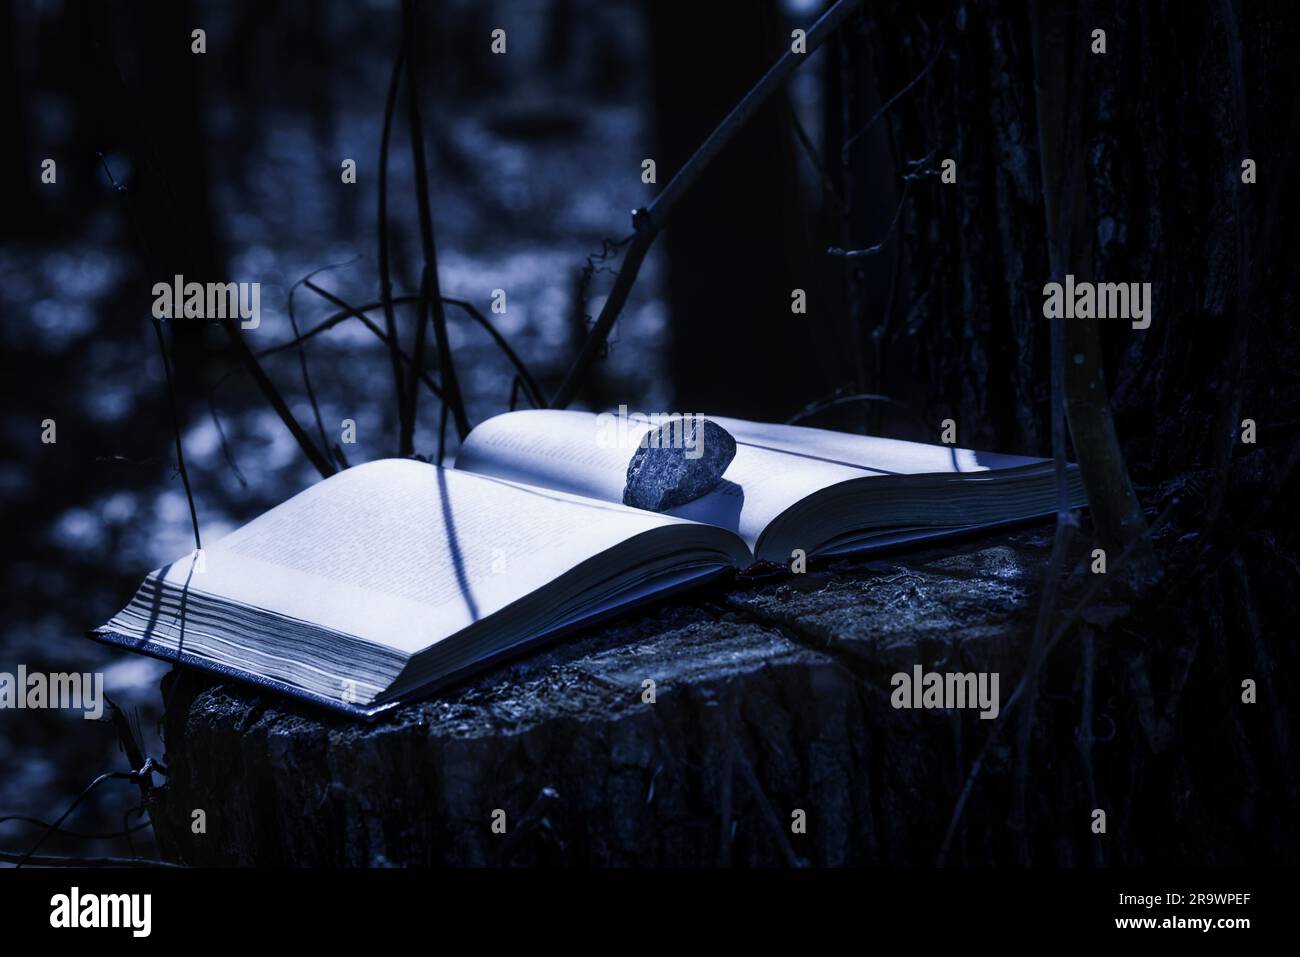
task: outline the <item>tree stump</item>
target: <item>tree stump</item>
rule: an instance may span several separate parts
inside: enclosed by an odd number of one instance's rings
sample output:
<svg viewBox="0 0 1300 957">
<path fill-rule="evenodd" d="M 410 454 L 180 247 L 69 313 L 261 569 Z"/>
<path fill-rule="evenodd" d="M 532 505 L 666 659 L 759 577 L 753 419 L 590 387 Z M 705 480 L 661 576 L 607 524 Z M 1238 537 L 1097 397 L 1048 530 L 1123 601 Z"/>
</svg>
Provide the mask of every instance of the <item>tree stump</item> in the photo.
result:
<svg viewBox="0 0 1300 957">
<path fill-rule="evenodd" d="M 191 671 L 166 676 L 166 781 L 153 812 L 164 857 L 194 865 L 758 865 L 929 864 L 935 861 L 971 760 L 993 724 L 971 710 L 896 710 L 891 704 L 891 675 L 913 669 L 1000 672 L 1003 705 L 1022 669 L 1052 530 L 1040 527 L 864 560 L 843 560 L 801 575 L 709 587 L 563 640 L 369 724 Z M 1007 854 L 1006 810 L 964 818 L 953 860 L 990 863 Z M 988 762 L 987 777 L 1005 777 L 1001 752 Z M 194 834 L 197 809 L 205 811 L 206 830 Z"/>
</svg>

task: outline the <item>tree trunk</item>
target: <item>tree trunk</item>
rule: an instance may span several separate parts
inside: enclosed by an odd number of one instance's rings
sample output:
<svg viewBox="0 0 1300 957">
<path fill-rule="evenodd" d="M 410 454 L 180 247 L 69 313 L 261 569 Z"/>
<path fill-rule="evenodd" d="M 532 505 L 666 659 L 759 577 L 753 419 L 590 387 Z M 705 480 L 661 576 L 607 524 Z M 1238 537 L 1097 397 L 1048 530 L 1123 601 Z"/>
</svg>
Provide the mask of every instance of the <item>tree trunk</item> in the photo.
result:
<svg viewBox="0 0 1300 957">
<path fill-rule="evenodd" d="M 661 240 L 668 256 L 669 359 L 676 390 L 675 409 L 783 418 L 820 393 L 847 379 L 844 357 L 824 348 L 835 313 L 810 259 L 813 246 L 799 202 L 787 95 L 783 90 L 771 99 L 711 164 L 686 200 L 676 208 Z M 695 5 L 687 18 L 673 4 L 648 4 L 652 44 L 657 140 L 653 155 L 660 189 L 791 42 L 776 17 L 775 4 L 729 1 Z M 792 293 L 799 288 L 807 294 L 807 314 L 792 314 Z"/>
</svg>

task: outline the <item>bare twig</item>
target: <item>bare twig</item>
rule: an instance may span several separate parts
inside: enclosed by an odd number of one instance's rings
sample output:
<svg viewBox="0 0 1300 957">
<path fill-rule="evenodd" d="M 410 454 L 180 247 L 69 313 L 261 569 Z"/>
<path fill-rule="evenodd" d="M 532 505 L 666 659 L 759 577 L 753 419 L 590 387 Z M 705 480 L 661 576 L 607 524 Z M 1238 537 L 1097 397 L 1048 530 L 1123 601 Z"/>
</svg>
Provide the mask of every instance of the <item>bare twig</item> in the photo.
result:
<svg viewBox="0 0 1300 957">
<path fill-rule="evenodd" d="M 84 868 L 181 868 L 181 865 L 166 861 L 141 858 L 100 857 L 94 858 L 70 857 L 46 857 L 0 851 L 0 862 L 11 863 L 21 866 Z"/>
<path fill-rule="evenodd" d="M 1105 384 L 1098 324 L 1096 319 L 1051 320 L 1053 387 L 1053 452 L 1057 465 L 1058 516 L 1065 521 L 1069 510 L 1065 484 L 1063 419 L 1067 419 L 1098 538 L 1107 549 L 1126 550 L 1135 540 L 1149 542 L 1145 519 L 1132 487 L 1114 425 Z M 1039 149 L 1048 251 L 1052 276 L 1058 282 L 1068 271 L 1089 272 L 1092 260 L 1090 241 L 1082 225 L 1085 208 L 1084 148 L 1082 130 L 1083 59 L 1072 40 L 1077 23 L 1075 12 L 1040 0 L 1031 6 L 1031 28 Z M 1132 572 L 1142 578 L 1154 573 L 1154 557 L 1147 548 L 1147 561 L 1134 562 Z M 1075 359 L 1067 366 L 1063 358 L 1067 351 Z"/>
<path fill-rule="evenodd" d="M 500 865 L 509 861 L 526 836 L 539 827 L 551 832 L 551 824 L 547 814 L 559 806 L 561 797 L 554 787 L 545 786 L 539 791 L 537 796 L 512 827 L 509 834 L 496 853 L 494 862 Z"/>
<path fill-rule="evenodd" d="M 758 806 L 761 817 L 768 828 L 788 865 L 795 868 L 806 867 L 808 863 L 796 853 L 788 838 L 785 828 L 766 793 L 757 779 L 752 766 L 742 748 L 732 739 L 731 746 L 736 764 Z"/>
<path fill-rule="evenodd" d="M 374 302 L 359 306 L 353 306 L 312 282 L 304 282 L 305 287 L 339 307 L 340 311 L 332 314 L 315 326 L 287 341 L 268 348 L 258 353 L 259 359 L 291 349 L 349 319 L 358 319 L 387 347 L 392 340 L 364 314 L 384 307 L 384 302 Z M 534 407 L 543 407 L 540 389 L 530 371 L 505 338 L 471 302 L 450 297 L 443 297 L 444 304 L 457 307 L 487 331 L 494 343 L 515 369 L 516 375 Z M 392 305 L 419 305 L 423 300 L 418 296 L 399 296 L 391 299 Z M 413 360 L 398 346 L 395 351 L 400 363 L 410 366 Z M 422 376 L 431 392 L 441 400 L 442 391 L 426 376 Z"/>
<path fill-rule="evenodd" d="M 349 319 L 358 319 L 369 328 L 384 345 L 388 346 L 391 341 L 386 334 L 364 314 L 384 307 L 384 303 L 379 301 L 360 306 L 353 306 L 309 282 L 306 287 L 329 301 L 340 304 L 340 311 L 334 313 L 299 336 L 260 351 L 257 357 L 264 358 L 295 348 L 302 342 L 307 341 L 331 329 Z M 392 299 L 394 305 L 418 304 L 421 298 L 417 296 L 403 296 Z M 409 366 L 410 358 L 398 348 L 399 360 Z"/>
<path fill-rule="evenodd" d="M 290 288 L 287 309 L 293 333 L 298 345 L 297 351 L 304 385 L 313 414 L 323 449 L 330 449 L 330 441 L 326 435 L 314 389 L 311 383 L 303 341 L 300 337 L 294 309 L 294 295 L 298 287 L 319 273 L 346 265 L 356 261 L 356 257 L 347 262 L 323 266 L 309 273 Z M 347 461 L 340 454 L 340 464 L 346 469 Z"/>
<path fill-rule="evenodd" d="M 1246 202 L 1247 190 L 1238 182 L 1234 191 L 1237 268 L 1236 312 L 1215 421 L 1213 456 L 1215 476 L 1206 506 L 1206 522 L 1211 527 L 1217 524 L 1228 483 L 1242 397 L 1242 382 L 1247 353 L 1250 311 L 1250 247 Z M 1231 88 L 1239 136 L 1238 149 L 1241 158 L 1249 156 L 1244 70 L 1238 24 L 1231 0 L 1220 0 L 1220 18 L 1224 23 L 1231 74 Z"/>
<path fill-rule="evenodd" d="M 146 758 L 136 734 L 132 729 L 126 714 L 111 698 L 106 698 L 110 711 L 110 718 L 118 737 L 119 743 L 129 762 L 131 768 L 140 769 L 129 773 L 129 777 L 136 784 L 141 796 L 142 807 L 149 807 L 152 795 L 152 772 L 155 768 L 165 775 L 167 770 L 162 765 L 150 758 Z M 170 705 L 170 693 L 165 702 Z"/>
<path fill-rule="evenodd" d="M 807 31 L 805 54 L 787 50 L 714 130 L 648 207 L 637 210 L 632 219 L 636 233 L 625 255 L 613 287 L 587 339 L 550 403 L 552 407 L 563 408 L 571 402 L 600 353 L 622 309 L 650 246 L 678 202 L 716 156 L 801 63 L 833 34 L 861 4 L 862 0 L 836 0 L 832 7 Z"/>
<path fill-rule="evenodd" d="M 864 315 L 866 295 L 866 275 L 860 264 L 846 260 L 843 264 L 842 274 L 856 390 L 861 393 L 872 392 L 879 380 L 867 376 L 867 339 L 864 333 Z M 841 140 L 852 124 L 857 91 L 855 62 L 850 35 L 837 36 L 834 46 L 839 87 Z M 857 218 L 854 214 L 859 205 L 856 173 L 849 162 L 847 151 L 840 149 L 840 171 L 843 201 L 839 219 L 841 243 L 847 248 L 855 245 Z M 871 418 L 864 407 L 862 419 L 862 431 L 867 433 Z M 900 201 L 895 217 L 901 212 L 904 203 Z M 903 200 L 907 194 L 905 184 Z"/>
<path fill-rule="evenodd" d="M 607 237 L 602 240 L 602 247 L 600 251 L 587 256 L 583 266 L 579 272 L 577 301 L 584 306 L 591 283 L 597 273 L 608 273 L 616 276 L 616 271 L 605 264 L 614 254 L 628 245 L 635 236 L 635 232 L 619 240 L 612 240 Z"/>
<path fill-rule="evenodd" d="M 445 443 L 446 429 L 448 417 L 448 405 L 444 402 L 441 406 L 438 434 L 437 460 L 440 464 L 443 459 L 445 448 Z"/>
<path fill-rule="evenodd" d="M 152 322 L 156 335 L 163 367 L 168 398 L 168 406 L 177 459 L 177 467 L 182 480 L 190 514 L 196 550 L 202 548 L 197 512 L 185 463 L 172 369 L 160 320 L 154 317 Z M 124 197 L 130 206 L 131 197 L 125 185 L 118 182 L 112 172 L 103 153 L 96 152 L 98 159 L 115 192 Z M 148 258 L 147 247 L 137 230 L 137 238 L 142 254 Z"/>
<path fill-rule="evenodd" d="M 1076 739 L 1090 809 L 1098 807 L 1098 795 L 1094 771 L 1093 752 L 1095 739 L 1093 731 L 1094 719 L 1094 637 L 1090 628 L 1085 627 L 1082 631 L 1081 650 L 1082 689 L 1079 726 Z M 1104 866 L 1104 856 L 1101 843 L 1096 840 L 1092 841 L 1094 866 Z"/>
<path fill-rule="evenodd" d="M 944 40 L 941 35 L 935 51 L 931 58 L 914 78 L 885 102 L 855 133 L 846 140 L 841 149 L 841 158 L 843 163 L 848 163 L 852 145 L 873 126 L 876 121 L 891 107 L 919 83 L 934 66 L 942 53 L 944 48 Z"/>
<path fill-rule="evenodd" d="M 837 247 L 827 247 L 827 255 L 851 259 L 868 257 L 880 253 L 894 234 L 907 201 L 912 183 L 935 174 L 936 170 L 928 166 L 933 157 L 933 151 L 920 158 L 906 161 L 909 171 L 903 175 L 904 187 L 890 223 L 881 240 L 869 247 L 853 249 L 848 249 Z"/>
<path fill-rule="evenodd" d="M 11 822 L 21 823 L 44 829 L 63 836 L 84 840 L 106 840 L 119 838 L 148 828 L 152 826 L 151 822 L 147 821 L 135 826 L 112 832 L 85 833 L 59 827 L 55 827 L 52 823 L 36 818 L 21 815 L 0 816 L 0 824 Z"/>
<path fill-rule="evenodd" d="M 221 423 L 216 407 L 214 395 L 215 385 L 208 390 L 207 402 L 211 419 L 217 431 L 222 454 L 231 470 L 242 487 L 246 489 L 248 485 L 247 480 L 240 469 L 231 449 L 224 428 Z"/>
<path fill-rule="evenodd" d="M 266 374 L 242 337 L 238 324 L 232 318 L 219 321 L 229 339 L 237 357 L 300 446 L 306 456 L 324 477 L 332 474 L 334 469 L 328 458 L 316 448 L 310 438 L 293 417 L 274 384 Z M 153 171 L 157 174 L 172 202 L 176 206 L 175 196 L 164 169 L 157 161 L 143 123 L 137 122 L 140 151 Z M 95 38 L 93 49 L 103 68 L 128 103 L 132 101 L 130 91 L 108 52 L 108 47 Z M 155 275 L 161 274 L 153 268 L 148 245 L 133 216 L 129 216 L 143 257 Z M 128 190 L 113 179 L 110 172 L 111 183 L 120 194 L 130 197 Z"/>
<path fill-rule="evenodd" d="M 171 364 L 168 354 L 160 320 L 151 317 L 159 348 L 164 372 L 168 397 L 168 404 L 171 420 L 178 467 L 184 488 L 189 509 L 196 550 L 201 550 L 202 546 L 196 508 L 185 462 L 175 395 L 175 390 Z"/>
<path fill-rule="evenodd" d="M 382 304 L 376 303 L 360 309 L 354 308 L 336 295 L 307 280 L 305 287 L 344 310 L 320 325 L 312 334 L 334 324 L 335 319 L 357 318 L 383 343 L 396 351 L 399 359 L 411 367 L 413 381 L 417 378 L 424 383 L 431 392 L 441 400 L 442 394 L 441 390 L 422 369 L 416 369 L 414 360 L 397 346 L 393 346 L 382 330 L 363 314 L 366 310 L 378 308 Z M 398 303 L 420 304 L 420 297 L 401 297 L 391 301 Z M 277 347 L 273 351 L 291 347 L 294 343 L 290 342 Z"/>
<path fill-rule="evenodd" d="M 447 335 L 446 320 L 440 292 L 435 241 L 430 202 L 418 91 L 415 41 L 414 0 L 402 0 L 403 40 L 406 49 L 407 105 L 408 122 L 415 176 L 421 240 L 424 263 L 420 292 L 431 312 L 440 372 L 439 379 L 443 394 L 443 402 L 449 404 L 459 437 L 463 442 L 471 429 L 461 394 Z M 400 452 L 408 456 L 413 450 L 413 436 L 419 390 L 412 382 L 407 389 L 407 412 Z M 422 366 L 425 340 L 425 316 L 423 308 L 417 321 L 413 357 L 417 370 Z M 438 464 L 442 464 L 440 450 Z"/>
<path fill-rule="evenodd" d="M 997 718 L 968 774 L 954 807 L 937 857 L 936 866 L 943 867 L 969 797 L 982 770 L 985 757 L 999 738 L 1004 722 L 1008 719 L 1024 693 L 1028 679 L 1028 670 L 1001 709 Z M 1100 591 L 1111 583 L 1108 576 L 1098 576 L 1058 625 L 1042 650 L 1043 661 L 1075 624 Z M 1132 558 L 1144 559 L 1145 542 L 1139 541 L 1130 544 L 1111 565 L 1111 570 L 1124 567 L 1125 563 Z M 1177 503 L 1171 503 L 1151 525 L 1151 533 L 1161 528 L 1172 516 Z"/>
<path fill-rule="evenodd" d="M 602 353 L 610 331 L 625 304 L 643 261 L 655 237 L 655 232 L 646 217 L 642 215 L 634 217 L 637 230 L 626 252 L 612 288 L 573 365 L 551 400 L 550 407 L 563 408 L 568 405 L 591 366 Z"/>
<path fill-rule="evenodd" d="M 1029 703 L 1021 712 L 1016 743 L 1013 783 L 1012 826 L 1018 831 L 1021 865 L 1029 864 L 1026 810 L 1026 787 L 1039 678 L 1046 657 L 1049 625 L 1056 610 L 1063 562 L 1072 529 L 1077 525 L 1069 496 L 1066 455 L 1065 422 L 1066 398 L 1064 318 L 1049 319 L 1052 445 L 1057 495 L 1057 522 L 1031 642 L 1029 660 L 1021 685 L 1026 690 Z M 1038 89 L 1039 141 L 1053 141 L 1051 149 L 1045 142 L 1041 150 L 1041 172 L 1044 185 L 1048 254 L 1053 279 L 1059 281 L 1071 256 L 1070 212 L 1078 198 L 1073 188 L 1077 164 L 1061 159 L 1077 147 L 1079 122 L 1077 102 L 1059 152 L 1054 146 L 1063 129 L 1060 114 L 1067 113 L 1071 91 L 1077 90 L 1081 61 L 1076 56 L 1073 83 L 1067 80 L 1064 67 L 1050 73 L 1043 58 L 1061 56 L 1060 24 L 1036 5 L 1033 11 L 1034 64 Z"/>
<path fill-rule="evenodd" d="M 1016 743 L 1013 789 L 1012 827 L 1019 832 L 1021 863 L 1026 866 L 1030 863 L 1027 834 L 1028 828 L 1025 799 L 1033 728 L 1040 676 L 1046 657 L 1050 624 L 1055 613 L 1062 569 L 1074 526 L 1068 520 L 1058 520 L 1055 531 L 1031 643 L 1029 659 L 1022 681 L 1028 704 L 1021 712 Z"/>
<path fill-rule="evenodd" d="M 88 795 L 101 784 L 109 780 L 117 779 L 138 782 L 152 772 L 153 766 L 152 761 L 147 759 L 138 771 L 120 772 L 106 772 L 96 777 L 71 803 L 59 818 L 47 826 L 41 835 L 28 851 L 13 862 L 19 867 L 29 862 L 31 858 L 49 836 L 59 830 L 64 822 Z"/>
<path fill-rule="evenodd" d="M 816 147 L 803 125 L 793 104 L 788 102 L 787 106 L 793 130 L 797 139 L 818 176 L 824 195 L 831 200 L 838 212 L 842 215 L 849 213 L 847 204 L 839 193 Z"/>
<path fill-rule="evenodd" d="M 793 425 L 833 408 L 853 403 L 872 402 L 889 404 L 907 413 L 925 429 L 931 427 L 910 406 L 890 396 L 872 393 L 846 393 L 846 389 L 842 386 L 830 396 L 808 404 L 796 414 L 785 420 L 784 424 Z"/>
<path fill-rule="evenodd" d="M 521 383 L 534 407 L 541 407 L 545 404 L 538 386 L 535 380 L 524 363 L 510 346 L 507 340 L 473 304 L 467 301 L 443 296 L 442 303 L 455 306 L 461 309 L 487 331 L 499 349 L 512 364 Z"/>
<path fill-rule="evenodd" d="M 378 174 L 378 266 L 380 274 L 381 301 L 383 306 L 386 335 L 392 367 L 399 422 L 399 436 L 407 435 L 405 387 L 402 365 L 398 355 L 398 342 L 392 290 L 387 203 L 387 170 L 391 128 L 400 78 L 406 55 L 406 44 L 404 39 L 394 64 L 386 98 Z"/>
<path fill-rule="evenodd" d="M 326 454 L 320 450 L 293 416 L 280 393 L 263 369 L 244 339 L 236 322 L 226 318 L 220 322 L 240 361 L 295 439 L 307 458 L 323 477 L 330 477 L 336 470 Z"/>
</svg>

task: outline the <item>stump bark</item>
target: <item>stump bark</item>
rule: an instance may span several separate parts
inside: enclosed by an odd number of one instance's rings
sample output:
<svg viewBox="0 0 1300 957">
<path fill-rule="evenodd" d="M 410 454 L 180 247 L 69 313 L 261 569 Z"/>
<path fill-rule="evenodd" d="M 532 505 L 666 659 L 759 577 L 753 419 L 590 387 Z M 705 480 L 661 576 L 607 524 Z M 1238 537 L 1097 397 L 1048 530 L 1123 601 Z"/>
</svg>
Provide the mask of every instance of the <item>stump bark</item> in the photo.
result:
<svg viewBox="0 0 1300 957">
<path fill-rule="evenodd" d="M 336 717 L 292 701 L 190 672 L 170 674 L 165 728 L 169 778 L 154 810 L 163 851 L 169 859 L 200 865 L 352 865 L 589 863 L 602 865 L 845 864 L 923 861 L 936 850 L 961 781 L 964 739 L 974 713 L 893 710 L 889 677 L 916 664 L 1015 671 L 1049 539 L 1040 528 L 949 548 L 829 566 L 785 579 L 716 587 L 568 639 L 372 724 Z M 205 811 L 206 833 L 193 833 L 193 811 Z M 492 830 L 497 811 L 504 811 L 505 834 Z M 805 812 L 806 833 L 793 827 L 797 811 Z"/>
</svg>

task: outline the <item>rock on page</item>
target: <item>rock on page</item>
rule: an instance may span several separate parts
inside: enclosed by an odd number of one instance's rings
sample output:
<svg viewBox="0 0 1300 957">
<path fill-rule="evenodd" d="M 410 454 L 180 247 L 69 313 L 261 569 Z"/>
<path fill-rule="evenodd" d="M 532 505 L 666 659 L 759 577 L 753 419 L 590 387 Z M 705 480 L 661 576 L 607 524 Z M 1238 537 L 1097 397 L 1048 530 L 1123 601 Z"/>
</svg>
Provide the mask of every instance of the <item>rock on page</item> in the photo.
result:
<svg viewBox="0 0 1300 957">
<path fill-rule="evenodd" d="M 650 425 L 612 428 L 607 418 L 586 412 L 562 410 L 523 410 L 494 417 L 476 426 L 458 453 L 455 468 L 564 491 L 608 502 L 620 502 L 629 459 Z M 717 489 L 667 514 L 736 531 L 752 550 L 769 523 L 795 503 L 828 486 L 863 476 L 860 468 L 813 458 L 794 461 L 788 454 L 754 445 L 739 446 Z"/>
<path fill-rule="evenodd" d="M 667 514 L 736 531 L 759 560 L 785 563 L 793 545 L 811 554 L 836 554 L 1026 519 L 1053 510 L 1052 463 L 1047 460 L 828 431 L 707 416 L 737 439 L 736 454 L 716 490 Z M 623 418 L 566 410 L 526 410 L 493 417 L 474 429 L 457 455 L 457 468 L 609 501 L 620 501 L 628 460 L 649 425 L 622 427 Z M 1082 504 L 1082 487 L 1072 466 L 1072 492 L 1075 504 Z"/>
</svg>

